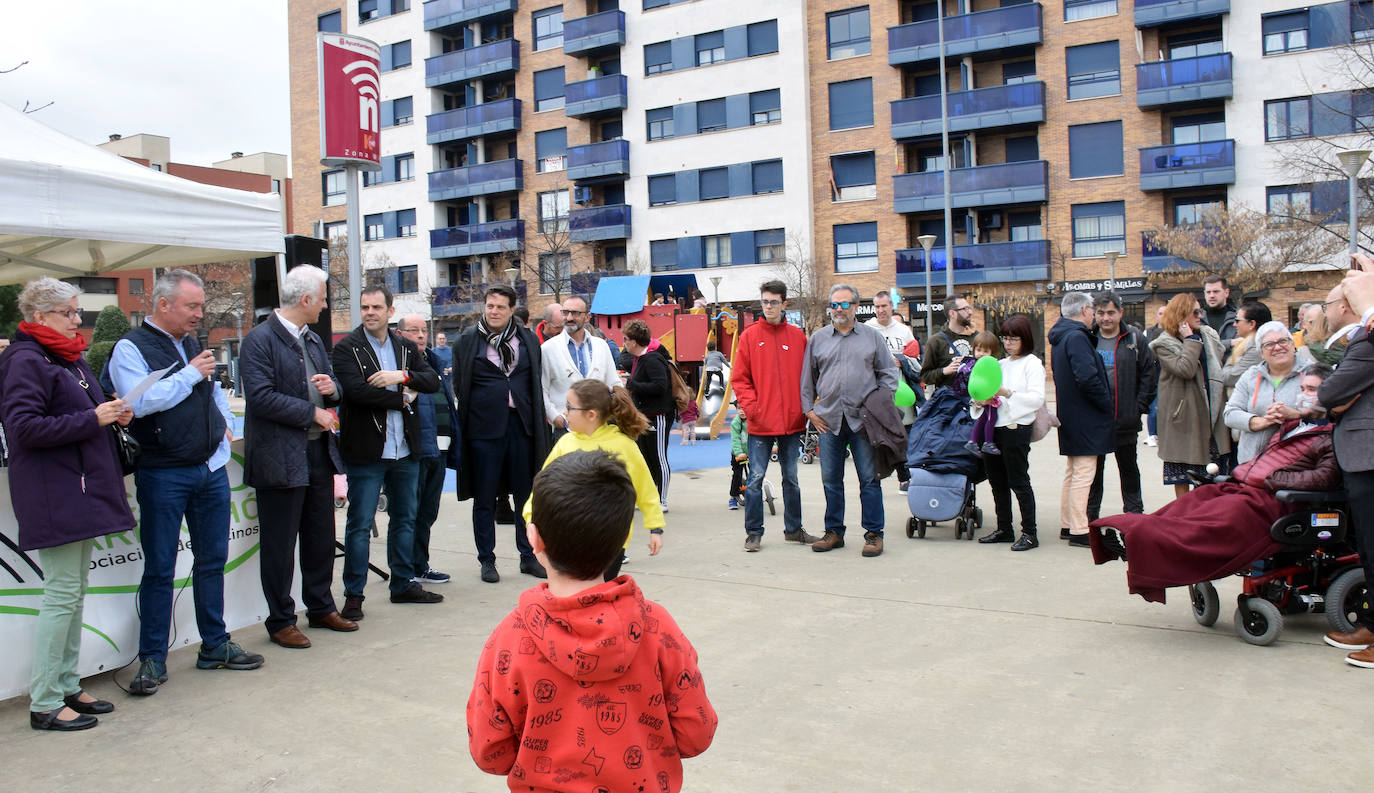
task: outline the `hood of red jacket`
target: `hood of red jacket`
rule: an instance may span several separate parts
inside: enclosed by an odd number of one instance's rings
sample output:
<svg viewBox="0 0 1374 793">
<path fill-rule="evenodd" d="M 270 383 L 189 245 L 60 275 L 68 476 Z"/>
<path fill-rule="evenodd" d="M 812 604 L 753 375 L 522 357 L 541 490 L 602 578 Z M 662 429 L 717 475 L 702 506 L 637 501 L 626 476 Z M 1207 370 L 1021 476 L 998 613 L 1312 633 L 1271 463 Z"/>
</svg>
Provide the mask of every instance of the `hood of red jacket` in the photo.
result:
<svg viewBox="0 0 1374 793">
<path fill-rule="evenodd" d="M 645 601 L 635 582 L 627 576 L 623 576 L 569 597 L 557 597 L 551 594 L 545 582 L 522 593 L 518 607 L 520 626 L 532 639 L 536 649 L 561 671 L 578 681 L 603 681 L 616 679 L 627 672 L 639 649 L 645 626 Z"/>
</svg>

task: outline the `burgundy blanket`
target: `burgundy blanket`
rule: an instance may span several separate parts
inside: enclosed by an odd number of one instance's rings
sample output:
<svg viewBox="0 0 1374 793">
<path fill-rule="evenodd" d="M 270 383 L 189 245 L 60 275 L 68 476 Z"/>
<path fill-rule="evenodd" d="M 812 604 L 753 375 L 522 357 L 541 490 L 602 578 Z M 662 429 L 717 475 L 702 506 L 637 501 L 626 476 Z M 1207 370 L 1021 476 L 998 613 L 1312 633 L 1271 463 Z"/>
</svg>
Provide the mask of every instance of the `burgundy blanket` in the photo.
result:
<svg viewBox="0 0 1374 793">
<path fill-rule="evenodd" d="M 1151 514 L 1123 514 L 1100 518 L 1091 524 L 1094 528 L 1110 526 L 1122 531 L 1129 560 L 1127 570 L 1128 590 L 1152 602 L 1165 603 L 1165 588 L 1215 580 L 1234 573 L 1284 547 L 1270 537 L 1269 531 L 1274 521 L 1290 510 L 1265 489 L 1229 482 L 1198 487 Z M 1104 546 L 1099 531 L 1090 531 L 1090 541 L 1095 563 L 1099 565 L 1118 557 Z"/>
</svg>

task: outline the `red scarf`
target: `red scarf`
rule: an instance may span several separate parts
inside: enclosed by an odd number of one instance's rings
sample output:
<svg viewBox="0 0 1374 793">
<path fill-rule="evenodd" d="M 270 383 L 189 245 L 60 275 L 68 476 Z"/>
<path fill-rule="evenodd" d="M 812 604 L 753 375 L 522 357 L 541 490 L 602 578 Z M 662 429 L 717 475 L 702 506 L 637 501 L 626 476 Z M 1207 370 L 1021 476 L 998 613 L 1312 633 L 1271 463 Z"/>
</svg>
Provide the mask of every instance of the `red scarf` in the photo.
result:
<svg viewBox="0 0 1374 793">
<path fill-rule="evenodd" d="M 73 362 L 80 358 L 87 345 L 85 338 L 79 334 L 73 337 L 69 338 L 45 325 L 24 321 L 19 323 L 18 330 L 31 336 L 44 347 L 68 362 Z"/>
</svg>

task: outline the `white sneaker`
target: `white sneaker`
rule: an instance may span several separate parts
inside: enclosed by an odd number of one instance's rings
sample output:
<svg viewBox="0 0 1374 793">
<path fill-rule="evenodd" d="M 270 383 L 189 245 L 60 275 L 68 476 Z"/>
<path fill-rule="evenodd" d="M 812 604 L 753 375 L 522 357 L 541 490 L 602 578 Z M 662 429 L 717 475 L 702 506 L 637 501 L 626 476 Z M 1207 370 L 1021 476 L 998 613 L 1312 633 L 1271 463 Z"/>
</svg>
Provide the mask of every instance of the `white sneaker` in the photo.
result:
<svg viewBox="0 0 1374 793">
<path fill-rule="evenodd" d="M 666 502 L 662 502 L 660 506 L 661 506 L 661 512 L 665 513 L 669 513 L 669 508 Z"/>
<path fill-rule="evenodd" d="M 1149 435 L 1145 441 L 1145 445 L 1149 447 L 1158 447 L 1157 435 Z"/>
</svg>

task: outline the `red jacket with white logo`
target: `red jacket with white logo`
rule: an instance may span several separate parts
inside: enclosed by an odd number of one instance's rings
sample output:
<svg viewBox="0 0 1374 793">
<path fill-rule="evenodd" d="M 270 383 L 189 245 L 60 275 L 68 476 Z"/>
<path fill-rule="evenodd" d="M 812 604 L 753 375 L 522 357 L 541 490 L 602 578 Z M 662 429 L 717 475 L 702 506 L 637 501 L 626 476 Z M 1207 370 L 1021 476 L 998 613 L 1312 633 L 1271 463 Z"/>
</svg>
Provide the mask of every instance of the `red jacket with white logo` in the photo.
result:
<svg viewBox="0 0 1374 793">
<path fill-rule="evenodd" d="M 772 325 L 760 319 L 745 329 L 741 334 L 732 367 L 731 382 L 740 407 L 745 411 L 750 434 L 762 436 L 791 435 L 806 429 L 807 419 L 801 408 L 801 384 L 807 338 L 803 331 L 785 321 Z"/>
<path fill-rule="evenodd" d="M 645 599 L 631 577 L 624 575 L 571 597 L 553 597 L 545 582 L 522 593 L 517 608 L 500 623 L 484 647 L 466 710 L 470 754 L 486 773 L 507 775 L 510 790 L 597 793 L 640 790 L 650 793 L 675 793 L 682 788 L 682 757 L 696 756 L 710 746 L 719 719 L 707 698 L 695 650 L 663 607 Z"/>
</svg>

